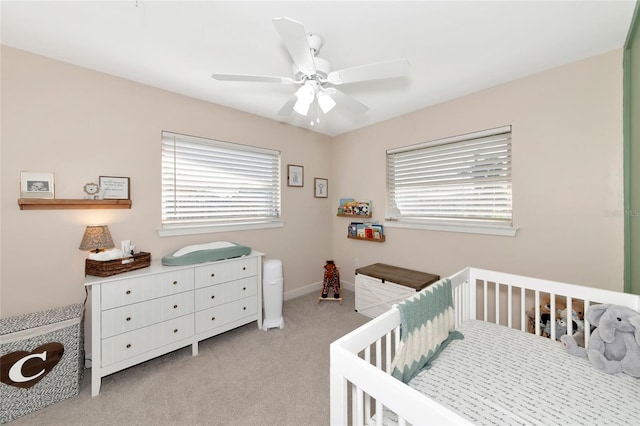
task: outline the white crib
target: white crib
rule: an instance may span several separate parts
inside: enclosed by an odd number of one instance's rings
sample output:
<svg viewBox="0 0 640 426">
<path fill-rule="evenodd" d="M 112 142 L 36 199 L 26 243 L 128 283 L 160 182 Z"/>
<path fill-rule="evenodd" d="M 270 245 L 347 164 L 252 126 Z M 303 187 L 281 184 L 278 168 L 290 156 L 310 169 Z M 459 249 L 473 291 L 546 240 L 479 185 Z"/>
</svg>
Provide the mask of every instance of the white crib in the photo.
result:
<svg viewBox="0 0 640 426">
<path fill-rule="evenodd" d="M 400 341 L 399 325 L 400 315 L 398 309 L 392 309 L 332 343 L 330 348 L 331 425 L 396 424 L 402 425 L 453 424 L 471 424 L 468 417 L 464 416 L 396 379 L 390 375 L 392 361 Z M 453 290 L 457 329 L 467 320 L 480 320 L 505 326 L 527 333 L 528 321 L 527 311 L 535 307 L 535 322 L 536 334 L 540 334 L 540 295 L 547 294 L 551 296 L 551 312 L 555 312 L 556 297 L 561 297 L 570 308 L 576 300 L 584 301 L 584 311 L 593 303 L 606 303 L 623 305 L 640 312 L 640 296 L 473 268 L 467 268 L 450 277 Z M 622 378 L 597 372 L 608 377 L 602 377 L 607 380 L 629 379 L 625 385 L 640 386 L 640 380 L 626 376 Z M 553 345 L 552 340 L 536 336 L 526 337 L 545 340 L 545 344 Z M 585 323 L 585 342 L 589 340 L 589 324 Z M 555 327 L 551 328 L 551 339 L 555 339 Z M 501 342 L 494 342 L 497 351 Z M 633 388 L 628 392 L 635 393 L 639 388 Z M 585 399 L 580 395 L 576 395 L 576 399 Z M 569 320 L 568 333 L 572 332 Z"/>
</svg>

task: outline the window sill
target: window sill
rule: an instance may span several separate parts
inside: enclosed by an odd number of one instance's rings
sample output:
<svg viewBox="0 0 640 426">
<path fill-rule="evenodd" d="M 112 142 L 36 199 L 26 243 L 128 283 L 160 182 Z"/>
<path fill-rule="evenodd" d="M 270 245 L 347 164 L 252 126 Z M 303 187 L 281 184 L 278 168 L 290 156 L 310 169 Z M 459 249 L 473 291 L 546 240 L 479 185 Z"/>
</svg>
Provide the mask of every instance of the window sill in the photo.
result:
<svg viewBox="0 0 640 426">
<path fill-rule="evenodd" d="M 514 237 L 519 229 L 511 226 L 500 226 L 484 224 L 476 224 L 444 223 L 428 223 L 420 222 L 398 221 L 384 221 L 384 227 L 389 228 L 402 228 L 428 230 L 465 233 L 479 234 Z"/>
<path fill-rule="evenodd" d="M 273 221 L 271 222 L 263 222 L 247 224 L 206 225 L 187 227 L 162 228 L 157 230 L 159 237 L 165 237 L 200 234 L 251 230 L 284 227 L 284 221 Z"/>
</svg>

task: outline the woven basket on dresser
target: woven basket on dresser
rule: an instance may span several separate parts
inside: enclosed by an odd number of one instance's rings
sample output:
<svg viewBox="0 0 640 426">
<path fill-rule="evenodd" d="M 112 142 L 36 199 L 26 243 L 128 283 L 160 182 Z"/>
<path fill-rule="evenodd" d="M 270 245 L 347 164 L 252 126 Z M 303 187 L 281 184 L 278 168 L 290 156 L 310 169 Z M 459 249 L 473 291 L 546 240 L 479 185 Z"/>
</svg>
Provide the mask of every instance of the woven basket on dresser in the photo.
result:
<svg viewBox="0 0 640 426">
<path fill-rule="evenodd" d="M 128 257 L 106 261 L 101 261 L 90 259 L 85 259 L 85 274 L 94 276 L 105 277 L 114 275 L 139 269 L 150 266 L 151 257 L 150 253 L 145 252 L 141 252 Z"/>
</svg>

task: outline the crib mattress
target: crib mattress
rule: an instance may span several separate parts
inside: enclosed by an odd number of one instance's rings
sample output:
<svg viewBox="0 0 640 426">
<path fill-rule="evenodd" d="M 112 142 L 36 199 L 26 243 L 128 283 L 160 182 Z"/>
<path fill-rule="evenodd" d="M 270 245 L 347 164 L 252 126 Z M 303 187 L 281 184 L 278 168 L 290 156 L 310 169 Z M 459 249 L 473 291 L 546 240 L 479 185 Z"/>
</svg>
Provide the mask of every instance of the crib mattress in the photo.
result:
<svg viewBox="0 0 640 426">
<path fill-rule="evenodd" d="M 465 322 L 460 329 L 465 339 L 453 341 L 433 363 L 433 367 L 418 374 L 409 385 L 458 413 L 475 424 L 498 425 L 569 425 L 623 425 L 638 424 L 640 417 L 640 380 L 624 374 L 609 375 L 598 371 L 586 360 L 568 354 L 561 343 L 499 325 L 474 320 Z M 501 348 L 500 353 L 496 349 L 497 342 Z"/>
</svg>

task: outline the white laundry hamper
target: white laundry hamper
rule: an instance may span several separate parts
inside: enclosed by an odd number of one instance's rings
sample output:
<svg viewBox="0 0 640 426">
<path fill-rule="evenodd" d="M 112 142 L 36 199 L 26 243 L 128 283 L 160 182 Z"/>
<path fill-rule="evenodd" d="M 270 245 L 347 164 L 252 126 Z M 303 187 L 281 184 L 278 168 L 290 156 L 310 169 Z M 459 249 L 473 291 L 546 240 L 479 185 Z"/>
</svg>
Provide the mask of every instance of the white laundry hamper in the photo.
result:
<svg viewBox="0 0 640 426">
<path fill-rule="evenodd" d="M 283 297 L 283 283 L 282 262 L 278 259 L 270 259 L 265 261 L 263 273 L 263 293 L 264 313 L 263 330 L 277 327 L 281 329 L 284 327 L 284 320 L 282 315 Z"/>
</svg>

